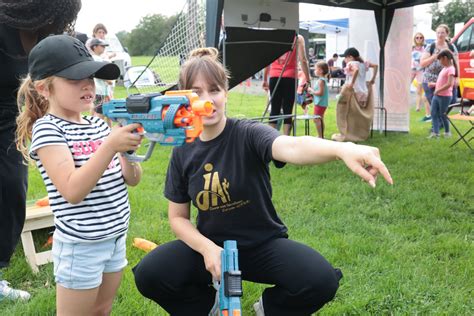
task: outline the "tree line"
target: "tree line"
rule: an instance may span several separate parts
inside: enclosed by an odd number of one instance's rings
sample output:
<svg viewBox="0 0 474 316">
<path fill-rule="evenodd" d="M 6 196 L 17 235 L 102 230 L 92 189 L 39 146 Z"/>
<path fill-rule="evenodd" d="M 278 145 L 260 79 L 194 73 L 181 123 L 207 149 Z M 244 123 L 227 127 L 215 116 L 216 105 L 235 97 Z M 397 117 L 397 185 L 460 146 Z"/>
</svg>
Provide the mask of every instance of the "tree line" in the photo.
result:
<svg viewBox="0 0 474 316">
<path fill-rule="evenodd" d="M 454 25 L 461 22 L 466 23 L 470 18 L 474 17 L 474 1 L 470 0 L 452 0 L 447 3 L 442 9 L 438 3 L 431 5 L 430 10 L 431 15 L 432 13 L 432 29 L 434 29 L 440 24 L 446 24 L 450 29 L 450 37 L 454 36 Z"/>
<path fill-rule="evenodd" d="M 128 48 L 129 54 L 133 56 L 149 56 L 154 55 L 159 47 L 164 41 L 178 18 L 178 15 L 174 15 L 169 17 L 159 14 L 155 14 L 151 15 L 148 15 L 142 18 L 139 23 L 131 32 L 121 31 L 116 34 L 123 46 Z"/>
</svg>

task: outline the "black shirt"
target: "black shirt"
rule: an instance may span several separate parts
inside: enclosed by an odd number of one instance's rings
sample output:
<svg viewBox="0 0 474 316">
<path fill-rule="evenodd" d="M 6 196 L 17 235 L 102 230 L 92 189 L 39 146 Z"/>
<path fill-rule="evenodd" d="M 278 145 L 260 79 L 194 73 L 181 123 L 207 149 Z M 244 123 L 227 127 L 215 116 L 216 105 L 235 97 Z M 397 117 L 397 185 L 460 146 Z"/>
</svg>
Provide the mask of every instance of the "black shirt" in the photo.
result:
<svg viewBox="0 0 474 316">
<path fill-rule="evenodd" d="M 22 46 L 18 30 L 9 27 L 3 24 L 0 24 L 0 130 L 15 126 L 15 119 L 18 113 L 18 108 L 16 100 L 17 93 L 20 83 L 20 79 L 26 75 L 28 71 L 27 55 Z"/>
<path fill-rule="evenodd" d="M 228 119 L 225 128 L 219 136 L 212 140 L 204 142 L 198 139 L 191 143 L 187 143 L 181 147 L 174 148 L 166 179 L 165 194 L 166 198 L 176 203 L 186 203 L 191 201 L 198 210 L 197 223 L 197 230 L 220 246 L 226 240 L 232 239 L 237 241 L 239 248 L 248 248 L 256 246 L 270 239 L 278 237 L 287 237 L 287 229 L 278 216 L 271 200 L 272 196 L 272 189 L 270 181 L 269 163 L 272 159 L 272 143 L 280 135 L 278 131 L 266 125 L 252 121 Z"/>
</svg>

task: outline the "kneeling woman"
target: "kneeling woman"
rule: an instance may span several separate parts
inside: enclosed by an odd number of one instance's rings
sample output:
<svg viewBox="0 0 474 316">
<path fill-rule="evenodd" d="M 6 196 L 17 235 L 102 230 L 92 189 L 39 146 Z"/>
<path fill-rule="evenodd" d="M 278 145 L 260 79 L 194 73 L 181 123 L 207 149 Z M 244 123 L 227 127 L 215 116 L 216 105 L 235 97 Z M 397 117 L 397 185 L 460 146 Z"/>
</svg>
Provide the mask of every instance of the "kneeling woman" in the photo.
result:
<svg viewBox="0 0 474 316">
<path fill-rule="evenodd" d="M 214 101 L 214 111 L 211 117 L 204 117 L 204 129 L 198 140 L 174 149 L 166 178 L 165 195 L 169 202 L 169 219 L 171 228 L 179 239 L 160 246 L 146 256 L 134 269 L 136 285 L 142 294 L 156 302 L 172 315 L 207 315 L 214 302 L 216 294 L 211 281 L 220 279 L 221 250 L 224 240 L 237 240 L 239 251 L 239 265 L 244 280 L 275 285 L 264 290 L 261 299 L 254 306 L 260 315 L 308 315 L 318 310 L 335 296 L 341 275 L 325 258 L 308 246 L 288 239 L 287 228 L 277 215 L 271 199 L 272 195 L 269 167 L 271 161 L 281 168 L 286 162 L 301 165 L 318 164 L 338 159 L 343 160 L 348 167 L 374 187 L 376 175 L 380 172 L 388 182 L 392 182 L 389 172 L 379 157 L 377 148 L 346 143 L 339 143 L 307 136 L 295 137 L 280 135 L 278 131 L 266 125 L 252 121 L 230 119 L 225 116 L 228 85 L 228 75 L 224 67 L 217 59 L 217 50 L 211 48 L 195 49 L 180 71 L 180 88 L 194 90 L 202 99 Z M 190 221 L 190 202 L 198 209 L 197 228 Z"/>
</svg>

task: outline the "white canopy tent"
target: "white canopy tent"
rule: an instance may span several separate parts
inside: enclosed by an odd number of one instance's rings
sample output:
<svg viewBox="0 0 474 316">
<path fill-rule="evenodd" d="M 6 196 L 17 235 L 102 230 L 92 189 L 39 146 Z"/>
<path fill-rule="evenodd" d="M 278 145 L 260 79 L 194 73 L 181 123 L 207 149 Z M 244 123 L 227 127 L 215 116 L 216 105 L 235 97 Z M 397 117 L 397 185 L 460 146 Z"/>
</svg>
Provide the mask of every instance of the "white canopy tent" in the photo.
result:
<svg viewBox="0 0 474 316">
<path fill-rule="evenodd" d="M 333 34 L 348 35 L 348 19 L 347 19 L 325 20 L 318 20 L 300 21 L 299 25 L 300 28 L 308 30 L 310 33 L 325 34 Z"/>
<path fill-rule="evenodd" d="M 311 33 L 322 34 L 326 34 L 326 59 L 333 55 L 335 53 L 341 54 L 348 47 L 349 39 L 349 18 L 340 18 L 342 19 L 324 20 L 314 20 L 300 21 L 299 25 L 300 29 L 304 29 Z"/>
</svg>

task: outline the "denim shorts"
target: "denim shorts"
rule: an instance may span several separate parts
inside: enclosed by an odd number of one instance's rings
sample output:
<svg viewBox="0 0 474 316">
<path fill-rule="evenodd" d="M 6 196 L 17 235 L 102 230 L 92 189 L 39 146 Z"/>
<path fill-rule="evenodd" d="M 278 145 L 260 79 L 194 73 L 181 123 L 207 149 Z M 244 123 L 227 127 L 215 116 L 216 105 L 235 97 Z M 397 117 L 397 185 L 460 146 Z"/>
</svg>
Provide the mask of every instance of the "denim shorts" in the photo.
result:
<svg viewBox="0 0 474 316">
<path fill-rule="evenodd" d="M 54 238 L 52 250 L 55 280 L 57 284 L 69 289 L 92 289 L 101 285 L 102 281 L 102 273 L 120 272 L 127 265 L 126 252 L 126 234 L 121 236 L 103 241 L 89 243 L 85 242 L 65 242 Z"/>
</svg>

